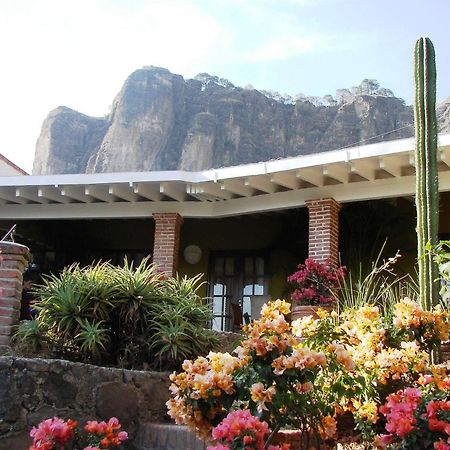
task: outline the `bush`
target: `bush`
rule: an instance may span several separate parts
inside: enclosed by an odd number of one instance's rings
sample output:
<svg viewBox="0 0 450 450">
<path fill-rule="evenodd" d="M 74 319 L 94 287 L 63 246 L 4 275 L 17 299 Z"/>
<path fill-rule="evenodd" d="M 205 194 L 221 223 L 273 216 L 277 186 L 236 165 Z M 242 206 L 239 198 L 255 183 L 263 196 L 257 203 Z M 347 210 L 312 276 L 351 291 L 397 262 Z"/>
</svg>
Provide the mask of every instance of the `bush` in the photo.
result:
<svg viewBox="0 0 450 450">
<path fill-rule="evenodd" d="M 33 306 L 38 312 L 38 320 L 21 323 L 15 338 L 20 347 L 37 349 L 46 341 L 49 346 L 53 356 L 78 361 L 104 365 L 116 365 L 129 368 L 156 367 L 165 368 L 177 367 L 184 358 L 192 358 L 217 346 L 217 339 L 210 330 L 205 329 L 211 317 L 210 309 L 198 294 L 201 276 L 190 279 L 163 278 L 153 265 L 145 260 L 136 267 L 126 261 L 120 268 L 107 262 L 99 262 L 86 268 L 75 264 L 65 268 L 60 274 L 44 277 L 43 284 L 33 289 L 37 300 Z"/>
<path fill-rule="evenodd" d="M 390 315 L 383 315 L 379 307 L 369 304 L 356 309 L 348 309 L 340 314 L 319 309 L 317 320 L 311 316 L 288 323 L 286 317 L 290 311 L 290 305 L 283 301 L 270 302 L 262 308 L 261 318 L 244 327 L 244 338 L 232 354 L 211 352 L 205 357 L 183 362 L 182 371 L 171 375 L 171 398 L 167 403 L 169 414 L 178 424 L 185 424 L 206 440 L 213 440 L 212 431 L 230 411 L 247 410 L 254 416 L 266 422 L 273 433 L 285 427 L 301 430 L 301 448 L 320 448 L 321 442 L 336 438 L 338 418 L 351 415 L 365 443 L 373 442 L 378 428 L 384 424 L 379 414 L 390 411 L 378 408 L 398 390 L 417 385 L 421 379 L 429 381 L 431 374 L 447 399 L 450 385 L 446 366 L 429 365 L 429 355 L 450 332 L 450 314 L 437 307 L 431 311 L 424 311 L 417 302 L 406 298 L 394 304 Z M 450 405 L 447 401 L 445 413 L 437 412 L 437 419 L 443 421 L 439 427 L 448 426 L 448 413 Z M 431 442 L 436 442 L 444 436 L 442 432 Z"/>
</svg>

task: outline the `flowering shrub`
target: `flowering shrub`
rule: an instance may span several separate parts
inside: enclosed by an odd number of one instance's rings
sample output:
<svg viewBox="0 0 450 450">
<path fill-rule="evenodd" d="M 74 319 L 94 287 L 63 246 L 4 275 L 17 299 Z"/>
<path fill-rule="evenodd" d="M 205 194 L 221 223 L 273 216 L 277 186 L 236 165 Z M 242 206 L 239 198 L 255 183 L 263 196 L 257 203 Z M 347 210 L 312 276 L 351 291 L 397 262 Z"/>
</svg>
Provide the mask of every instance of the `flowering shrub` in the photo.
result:
<svg viewBox="0 0 450 450">
<path fill-rule="evenodd" d="M 381 435 L 378 439 L 381 447 L 408 449 L 429 449 L 450 450 L 450 379 L 446 377 L 434 377 L 430 374 L 420 378 L 418 387 L 409 387 L 389 395 L 385 404 L 380 407 L 380 411 L 386 418 L 386 430 L 388 434 Z"/>
<path fill-rule="evenodd" d="M 69 419 L 67 422 L 59 418 L 55 417 L 43 421 L 36 427 L 31 430 L 30 435 L 33 439 L 33 443 L 28 450 L 62 450 L 66 449 L 77 450 L 98 450 L 107 449 L 120 446 L 122 442 L 128 439 L 128 435 L 126 431 L 121 431 L 121 426 L 117 418 L 113 417 L 107 422 L 88 421 L 84 428 L 84 434 L 77 428 L 78 423 Z"/>
<path fill-rule="evenodd" d="M 314 320 L 310 317 L 294 321 L 292 325 L 295 334 L 305 339 L 305 344 L 315 350 L 334 347 L 337 357 L 349 370 L 347 375 L 343 374 L 340 380 L 339 389 L 346 388 L 342 403 L 336 408 L 336 412 L 352 412 L 358 428 L 368 440 L 374 433 L 374 426 L 379 421 L 378 407 L 388 395 L 414 384 L 426 368 L 437 371 L 433 366 L 429 367 L 429 350 L 439 342 L 439 338 L 450 331 L 450 323 L 448 314 L 436 309 L 430 312 L 423 311 L 417 303 L 405 298 L 393 306 L 393 316 L 383 317 L 378 306 L 369 305 L 359 308 L 346 310 L 339 317 L 334 311 L 330 314 L 325 311 L 319 312 L 319 319 Z M 339 371 L 327 373 L 328 378 L 322 382 L 328 383 L 334 379 Z M 425 338 L 419 335 L 417 329 L 426 330 Z M 354 364 L 353 371 L 349 363 L 346 358 Z M 352 392 L 351 383 L 356 383 Z"/>
<path fill-rule="evenodd" d="M 184 361 L 182 372 L 171 374 L 171 398 L 167 403 L 170 415 L 178 424 L 186 424 L 205 440 L 218 439 L 217 445 L 210 450 L 245 448 L 244 438 L 250 446 L 246 448 L 258 448 L 257 432 L 267 428 L 251 419 L 256 417 L 275 433 L 285 427 L 300 430 L 303 448 L 313 447 L 336 436 L 338 415 L 351 413 L 363 438 L 370 443 L 375 437 L 375 430 L 382 425 L 381 415 L 388 415 L 397 391 L 405 390 L 408 400 L 399 407 L 406 415 L 401 417 L 393 410 L 388 431 L 396 439 L 411 435 L 422 419 L 414 416 L 414 421 L 404 422 L 416 403 L 417 409 L 422 408 L 418 394 L 418 382 L 435 386 L 437 390 L 448 392 L 448 381 L 445 368 L 428 364 L 429 352 L 442 336 L 450 331 L 450 317 L 439 309 L 425 313 L 417 303 L 405 298 L 396 304 L 391 315 L 383 316 L 379 308 L 373 305 L 347 310 L 340 314 L 318 309 L 318 319 L 307 317 L 288 324 L 286 317 L 290 312 L 290 304 L 280 300 L 263 305 L 260 319 L 245 326 L 243 339 L 232 355 L 225 353 L 211 353 L 194 361 Z M 444 403 L 433 403 L 436 412 L 430 425 L 446 429 L 442 423 L 448 419 Z M 440 435 L 433 441 L 442 449 L 444 444 Z M 437 393 L 433 400 L 442 402 L 448 399 Z M 425 338 L 419 335 L 418 329 L 426 330 Z M 219 425 L 231 411 L 230 419 Z M 388 398 L 388 406 L 378 409 Z M 271 433 L 264 444 L 270 445 Z"/>
<path fill-rule="evenodd" d="M 244 338 L 234 352 L 236 356 L 211 352 L 206 358 L 199 358 L 193 362 L 185 361 L 182 372 L 171 374 L 171 387 L 172 397 L 167 403 L 170 415 L 178 424 L 186 424 L 205 440 L 214 439 L 213 429 L 225 418 L 229 411 L 247 410 L 246 417 L 250 414 L 256 416 L 275 432 L 284 426 L 302 430 L 307 446 L 308 442 L 330 439 L 336 432 L 335 407 L 347 391 L 345 383 L 353 389 L 358 383 L 350 383 L 351 373 L 354 366 L 346 350 L 337 344 L 314 350 L 299 342 L 292 333 L 292 329 L 285 317 L 290 311 L 290 303 L 278 300 L 264 305 L 261 312 L 261 318 L 244 327 Z M 241 428 L 237 427 L 235 431 L 241 436 Z M 244 413 L 237 413 L 238 419 Z"/>
<path fill-rule="evenodd" d="M 265 441 L 270 432 L 268 424 L 254 416 L 247 410 L 236 410 L 228 414 L 219 425 L 214 428 L 212 432 L 212 437 L 217 443 L 213 446 L 208 446 L 206 450 L 237 450 L 241 449 L 250 450 L 265 450 Z M 268 450 L 288 450 L 290 446 L 285 444 L 281 446 L 268 445 Z"/>
<path fill-rule="evenodd" d="M 426 350 L 431 350 L 443 341 L 448 340 L 449 336 L 449 326 L 448 328 L 449 314 L 447 311 L 443 311 L 441 307 L 437 306 L 431 311 L 425 311 L 415 302 L 407 298 L 395 304 L 395 309 L 393 323 L 402 333 L 407 335 L 402 338 L 409 340 L 415 340 L 421 343 Z"/>
<path fill-rule="evenodd" d="M 331 291 L 337 288 L 340 280 L 344 277 L 345 272 L 345 268 L 341 267 L 337 269 L 333 269 L 328 263 L 324 264 L 318 262 L 311 258 L 307 258 L 304 264 L 298 265 L 298 270 L 288 277 L 288 282 L 292 283 L 294 289 L 291 295 L 291 300 L 303 305 L 325 305 L 333 302 Z"/>
</svg>

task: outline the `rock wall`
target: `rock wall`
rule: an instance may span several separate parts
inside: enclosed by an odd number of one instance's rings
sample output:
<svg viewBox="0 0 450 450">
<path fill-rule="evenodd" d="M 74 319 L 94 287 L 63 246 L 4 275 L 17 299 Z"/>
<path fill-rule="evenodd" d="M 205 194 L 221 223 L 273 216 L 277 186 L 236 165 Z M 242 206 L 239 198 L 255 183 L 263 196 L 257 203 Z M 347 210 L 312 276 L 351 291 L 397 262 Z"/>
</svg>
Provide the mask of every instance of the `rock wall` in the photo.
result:
<svg viewBox="0 0 450 450">
<path fill-rule="evenodd" d="M 125 430 L 129 432 L 131 438 L 127 448 L 134 450 L 138 448 L 133 445 L 133 437 L 143 432 L 139 429 L 153 422 L 163 422 L 168 420 L 165 404 L 169 395 L 168 388 L 169 384 L 168 373 L 160 373 L 107 368 L 59 360 L 30 359 L 0 356 L 0 450 L 24 450 L 32 443 L 28 436 L 30 429 L 44 419 L 55 416 L 66 419 L 71 418 L 82 422 L 89 420 L 107 419 L 113 416 L 118 417 Z"/>
<path fill-rule="evenodd" d="M 131 73 L 113 103 L 111 113 L 103 118 L 90 117 L 65 107 L 60 107 L 52 111 L 45 120 L 36 147 L 33 174 L 82 173 L 162 170 L 200 170 L 261 161 L 337 149 L 370 139 L 370 143 L 413 136 L 413 112 L 411 107 L 385 89 L 370 91 L 361 89 L 338 100 L 333 99 L 326 104 L 314 102 L 312 98 L 305 97 L 297 100 L 281 98 L 255 89 L 240 88 L 227 81 L 205 74 L 188 80 L 165 69 L 156 67 L 145 67 Z M 440 131 L 450 132 L 450 104 L 446 102 L 438 108 Z"/>
</svg>

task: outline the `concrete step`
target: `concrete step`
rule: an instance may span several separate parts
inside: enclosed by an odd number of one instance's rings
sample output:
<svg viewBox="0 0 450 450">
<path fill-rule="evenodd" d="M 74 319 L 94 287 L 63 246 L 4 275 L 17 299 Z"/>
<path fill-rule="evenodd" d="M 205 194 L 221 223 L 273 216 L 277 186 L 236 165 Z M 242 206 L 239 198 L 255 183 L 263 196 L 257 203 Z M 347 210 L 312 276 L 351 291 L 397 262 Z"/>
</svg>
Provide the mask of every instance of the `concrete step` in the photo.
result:
<svg viewBox="0 0 450 450">
<path fill-rule="evenodd" d="M 137 450 L 205 450 L 206 446 L 203 441 L 199 440 L 194 433 L 188 430 L 187 427 L 173 424 L 157 423 L 153 423 L 151 424 L 141 424 L 137 435 L 134 441 L 134 445 Z"/>
</svg>

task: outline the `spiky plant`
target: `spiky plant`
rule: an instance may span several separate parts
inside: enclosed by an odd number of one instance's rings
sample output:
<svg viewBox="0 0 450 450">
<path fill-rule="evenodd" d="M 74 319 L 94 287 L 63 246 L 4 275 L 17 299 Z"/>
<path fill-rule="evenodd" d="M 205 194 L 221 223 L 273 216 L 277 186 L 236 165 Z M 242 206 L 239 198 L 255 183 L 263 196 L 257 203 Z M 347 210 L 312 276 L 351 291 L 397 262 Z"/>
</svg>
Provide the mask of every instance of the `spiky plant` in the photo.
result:
<svg viewBox="0 0 450 450">
<path fill-rule="evenodd" d="M 434 247 L 438 241 L 438 204 L 439 200 L 437 162 L 437 130 L 435 106 L 436 102 L 436 72 L 434 47 L 430 39 L 421 37 L 416 43 L 414 53 L 415 99 L 414 109 L 416 144 L 416 197 L 418 252 L 419 278 L 419 291 L 423 309 L 428 310 L 439 303 L 439 288 L 437 283 L 438 273 L 437 265 L 433 260 L 431 253 L 427 250 L 430 246 Z"/>
</svg>

